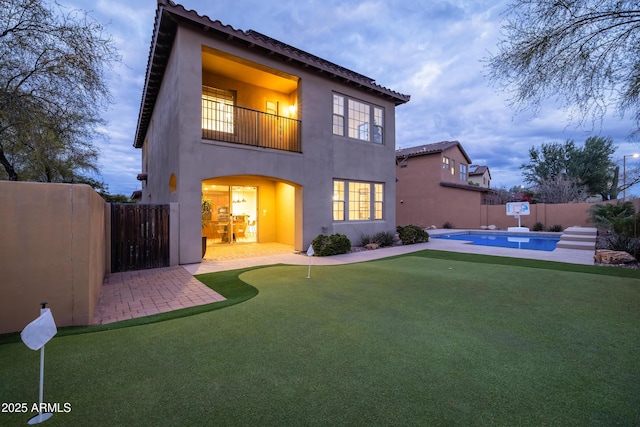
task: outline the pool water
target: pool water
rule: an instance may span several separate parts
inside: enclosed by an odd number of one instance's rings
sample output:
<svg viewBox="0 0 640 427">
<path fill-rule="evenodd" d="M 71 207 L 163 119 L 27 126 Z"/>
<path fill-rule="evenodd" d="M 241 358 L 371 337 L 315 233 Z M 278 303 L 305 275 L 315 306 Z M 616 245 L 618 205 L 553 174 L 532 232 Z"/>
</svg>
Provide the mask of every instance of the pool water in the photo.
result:
<svg viewBox="0 0 640 427">
<path fill-rule="evenodd" d="M 469 241 L 476 245 L 487 246 L 492 246 L 519 249 L 549 251 L 553 251 L 556 247 L 556 243 L 560 240 L 560 236 L 552 236 L 521 234 L 485 233 L 466 232 L 464 233 L 455 233 L 430 236 L 433 238 L 441 239 Z"/>
</svg>

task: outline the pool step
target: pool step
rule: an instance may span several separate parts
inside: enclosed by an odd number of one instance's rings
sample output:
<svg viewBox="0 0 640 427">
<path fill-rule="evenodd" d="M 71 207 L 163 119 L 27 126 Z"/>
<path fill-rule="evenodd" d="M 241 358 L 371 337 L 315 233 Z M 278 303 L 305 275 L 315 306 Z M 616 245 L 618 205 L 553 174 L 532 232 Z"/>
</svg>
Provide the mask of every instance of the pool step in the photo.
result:
<svg viewBox="0 0 640 427">
<path fill-rule="evenodd" d="M 565 230 L 555 248 L 573 249 L 588 250 L 595 251 L 597 233 L 597 229 L 585 227 L 570 227 Z"/>
</svg>

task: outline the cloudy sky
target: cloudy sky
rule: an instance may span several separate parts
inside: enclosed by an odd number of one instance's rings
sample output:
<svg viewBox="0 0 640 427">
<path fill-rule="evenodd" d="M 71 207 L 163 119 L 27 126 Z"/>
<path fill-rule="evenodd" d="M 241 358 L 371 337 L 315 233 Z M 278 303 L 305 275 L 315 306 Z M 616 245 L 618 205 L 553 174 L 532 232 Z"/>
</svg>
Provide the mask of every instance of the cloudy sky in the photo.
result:
<svg viewBox="0 0 640 427">
<path fill-rule="evenodd" d="M 551 102 L 535 117 L 527 113 L 515 114 L 504 93 L 490 86 L 482 60 L 495 52 L 500 35 L 501 15 L 509 2 L 490 0 L 442 0 L 422 1 L 388 0 L 183 0 L 178 3 L 212 19 L 245 31 L 252 29 L 374 79 L 380 85 L 411 96 L 411 101 L 396 110 L 397 149 L 448 140 L 459 140 L 474 163 L 490 166 L 493 187 L 510 187 L 523 184 L 519 165 L 528 161 L 528 149 L 543 143 L 562 142 L 570 138 L 581 144 L 590 135 L 610 136 L 618 148 L 614 159 L 622 164 L 622 156 L 640 150 L 639 146 L 627 138 L 634 125 L 631 120 L 614 116 L 606 117 L 602 123 L 579 125 L 567 121 L 567 114 L 555 108 Z M 140 150 L 133 149 L 133 144 L 157 2 L 152 0 L 60 0 L 63 5 L 84 9 L 106 26 L 120 51 L 122 63 L 115 66 L 110 82 L 115 103 L 105 114 L 109 141 L 101 145 L 101 171 L 110 193 L 129 195 L 141 186 L 135 177 L 140 171 Z M 627 158 L 627 169 L 640 160 Z"/>
</svg>

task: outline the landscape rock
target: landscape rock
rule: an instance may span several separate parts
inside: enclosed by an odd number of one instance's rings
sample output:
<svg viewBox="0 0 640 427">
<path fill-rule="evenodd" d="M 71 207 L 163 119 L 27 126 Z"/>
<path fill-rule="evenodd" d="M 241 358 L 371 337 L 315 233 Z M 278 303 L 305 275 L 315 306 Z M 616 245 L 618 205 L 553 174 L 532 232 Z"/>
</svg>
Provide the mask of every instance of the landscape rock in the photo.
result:
<svg viewBox="0 0 640 427">
<path fill-rule="evenodd" d="M 497 227 L 494 225 L 489 225 L 487 228 L 490 230 L 496 230 Z"/>
<path fill-rule="evenodd" d="M 615 265 L 636 263 L 637 261 L 635 258 L 626 252 L 622 251 L 617 251 L 600 249 L 595 251 L 594 260 L 597 264 L 598 263 L 610 265 Z"/>
<path fill-rule="evenodd" d="M 379 248 L 379 245 L 375 243 L 369 243 L 364 246 L 365 249 L 370 250 L 374 250 Z"/>
</svg>

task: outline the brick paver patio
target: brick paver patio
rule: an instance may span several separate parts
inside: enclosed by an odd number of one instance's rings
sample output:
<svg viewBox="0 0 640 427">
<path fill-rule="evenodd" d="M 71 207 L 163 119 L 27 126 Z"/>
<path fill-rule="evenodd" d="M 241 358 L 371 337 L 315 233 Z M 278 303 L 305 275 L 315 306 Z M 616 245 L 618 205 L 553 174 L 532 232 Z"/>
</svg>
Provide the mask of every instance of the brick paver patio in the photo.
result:
<svg viewBox="0 0 640 427">
<path fill-rule="evenodd" d="M 123 320 L 131 319 L 179 309 L 221 301 L 226 298 L 206 286 L 196 279 L 181 266 L 154 269 L 134 271 L 110 274 L 105 278 L 99 300 L 94 317 L 94 324 L 105 324 Z"/>
</svg>

